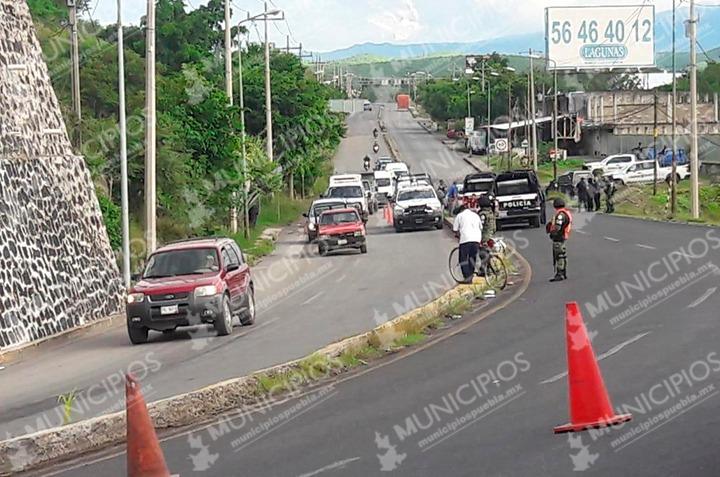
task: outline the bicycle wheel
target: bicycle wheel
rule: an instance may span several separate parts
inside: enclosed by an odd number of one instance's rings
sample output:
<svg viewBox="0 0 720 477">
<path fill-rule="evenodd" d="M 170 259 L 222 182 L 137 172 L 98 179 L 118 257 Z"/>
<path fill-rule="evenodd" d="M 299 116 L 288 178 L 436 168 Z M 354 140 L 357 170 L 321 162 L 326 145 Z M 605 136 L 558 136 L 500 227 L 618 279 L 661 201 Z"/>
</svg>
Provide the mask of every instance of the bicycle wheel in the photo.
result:
<svg viewBox="0 0 720 477">
<path fill-rule="evenodd" d="M 448 264 L 451 277 L 458 283 L 464 283 L 464 278 L 460 264 L 459 257 L 459 247 L 455 247 L 451 252 L 449 256 L 449 260 Z"/>
<path fill-rule="evenodd" d="M 508 274 L 507 269 L 503 261 L 497 255 L 491 255 L 491 256 L 488 262 L 486 273 L 486 279 L 489 286 L 496 290 L 502 290 L 507 286 L 508 278 Z"/>
</svg>

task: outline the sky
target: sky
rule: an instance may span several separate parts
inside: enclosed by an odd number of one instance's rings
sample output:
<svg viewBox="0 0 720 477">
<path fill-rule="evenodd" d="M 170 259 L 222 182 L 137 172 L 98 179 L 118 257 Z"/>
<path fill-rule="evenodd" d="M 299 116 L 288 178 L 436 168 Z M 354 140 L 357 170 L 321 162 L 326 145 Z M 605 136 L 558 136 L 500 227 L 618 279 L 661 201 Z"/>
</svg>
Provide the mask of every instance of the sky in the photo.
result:
<svg viewBox="0 0 720 477">
<path fill-rule="evenodd" d="M 657 12 L 672 9 L 672 0 L 511 0 L 455 0 L 449 1 L 425 0 L 271 0 L 269 9 L 278 8 L 284 11 L 287 22 L 273 22 L 269 31 L 270 41 L 285 45 L 287 34 L 291 35 L 293 44 L 302 42 L 304 50 L 324 52 L 351 46 L 358 43 L 371 42 L 413 43 L 424 42 L 467 42 L 520 33 L 542 31 L 544 27 L 544 8 L 550 6 L 611 4 L 622 5 L 655 4 Z M 93 18 L 104 24 L 116 22 L 116 0 L 96 0 L 97 6 L 92 2 Z M 263 0 L 232 0 L 233 22 L 246 15 L 248 10 L 252 16 L 262 12 Z M 146 0 L 123 0 L 123 16 L 126 23 L 138 23 L 145 11 Z M 257 31 L 251 27 L 250 40 L 257 42 L 262 31 L 262 24 L 257 24 Z M 204 2 L 200 0 L 185 0 L 189 8 L 195 8 Z"/>
</svg>

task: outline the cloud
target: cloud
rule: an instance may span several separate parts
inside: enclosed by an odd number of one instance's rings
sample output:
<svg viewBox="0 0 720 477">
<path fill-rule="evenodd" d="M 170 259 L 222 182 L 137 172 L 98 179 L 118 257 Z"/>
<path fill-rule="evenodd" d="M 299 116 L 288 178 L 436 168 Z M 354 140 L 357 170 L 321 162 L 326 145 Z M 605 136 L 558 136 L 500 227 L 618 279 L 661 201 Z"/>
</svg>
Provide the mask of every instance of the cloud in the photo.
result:
<svg viewBox="0 0 720 477">
<path fill-rule="evenodd" d="M 413 1 L 414 0 L 403 0 L 402 5 L 394 10 L 384 9 L 381 13 L 373 15 L 368 18 L 368 22 L 388 32 L 394 41 L 405 41 L 413 38 L 422 28 L 420 20 L 420 15 Z"/>
</svg>

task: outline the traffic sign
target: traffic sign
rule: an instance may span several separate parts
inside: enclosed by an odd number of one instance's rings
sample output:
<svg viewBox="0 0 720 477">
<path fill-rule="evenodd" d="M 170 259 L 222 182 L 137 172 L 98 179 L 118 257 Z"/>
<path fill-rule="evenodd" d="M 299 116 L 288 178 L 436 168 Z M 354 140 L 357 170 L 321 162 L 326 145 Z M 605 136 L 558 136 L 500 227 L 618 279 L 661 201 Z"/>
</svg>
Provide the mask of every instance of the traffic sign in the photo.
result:
<svg viewBox="0 0 720 477">
<path fill-rule="evenodd" d="M 469 136 L 473 133 L 475 124 L 474 117 L 466 117 L 465 120 L 465 134 L 467 138 Z"/>
<path fill-rule="evenodd" d="M 495 140 L 495 148 L 497 152 L 507 152 L 508 150 L 508 140 L 504 138 L 499 138 Z"/>
</svg>

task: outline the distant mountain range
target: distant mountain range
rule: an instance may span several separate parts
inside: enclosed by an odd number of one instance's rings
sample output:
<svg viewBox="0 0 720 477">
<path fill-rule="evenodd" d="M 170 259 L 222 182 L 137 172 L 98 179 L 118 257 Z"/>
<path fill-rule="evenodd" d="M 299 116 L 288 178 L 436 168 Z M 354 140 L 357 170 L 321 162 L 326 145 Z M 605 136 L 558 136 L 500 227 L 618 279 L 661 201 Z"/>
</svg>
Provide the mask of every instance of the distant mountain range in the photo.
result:
<svg viewBox="0 0 720 477">
<path fill-rule="evenodd" d="M 505 54 L 516 54 L 520 51 L 532 48 L 542 52 L 545 48 L 544 32 L 531 32 L 525 34 L 504 36 L 486 40 L 473 42 L 420 43 L 410 44 L 376 43 L 364 43 L 345 48 L 319 54 L 324 61 L 348 61 L 356 63 L 372 61 L 453 55 L 489 53 L 494 51 Z M 700 23 L 698 31 L 698 41 L 705 50 L 709 51 L 720 46 L 720 28 L 714 27 L 720 24 L 720 8 L 698 7 L 700 14 Z M 672 51 L 672 11 L 665 11 L 656 13 L 656 50 L 658 54 Z M 677 13 L 675 25 L 677 38 L 677 52 L 689 50 L 689 43 L 684 34 L 684 23 L 688 16 L 688 8 L 680 8 Z"/>
</svg>

